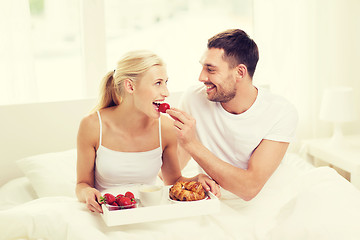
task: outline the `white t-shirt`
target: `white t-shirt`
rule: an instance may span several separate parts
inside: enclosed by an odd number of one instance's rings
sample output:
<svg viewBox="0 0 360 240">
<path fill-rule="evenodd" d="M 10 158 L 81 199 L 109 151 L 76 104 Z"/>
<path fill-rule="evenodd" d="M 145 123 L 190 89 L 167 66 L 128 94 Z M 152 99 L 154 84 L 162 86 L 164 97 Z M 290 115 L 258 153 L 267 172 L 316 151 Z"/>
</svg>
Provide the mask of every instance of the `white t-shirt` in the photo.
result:
<svg viewBox="0 0 360 240">
<path fill-rule="evenodd" d="M 243 169 L 247 169 L 249 160 L 252 153 L 262 140 L 265 139 L 282 142 L 291 142 L 295 134 L 298 119 L 298 115 L 294 106 L 284 98 L 273 94 L 266 89 L 258 88 L 258 95 L 253 105 L 246 111 L 240 114 L 232 114 L 223 109 L 220 103 L 208 101 L 204 85 L 200 85 L 191 88 L 184 93 L 179 107 L 194 117 L 196 121 L 196 127 L 198 136 L 203 145 L 219 158 L 235 166 Z"/>
</svg>

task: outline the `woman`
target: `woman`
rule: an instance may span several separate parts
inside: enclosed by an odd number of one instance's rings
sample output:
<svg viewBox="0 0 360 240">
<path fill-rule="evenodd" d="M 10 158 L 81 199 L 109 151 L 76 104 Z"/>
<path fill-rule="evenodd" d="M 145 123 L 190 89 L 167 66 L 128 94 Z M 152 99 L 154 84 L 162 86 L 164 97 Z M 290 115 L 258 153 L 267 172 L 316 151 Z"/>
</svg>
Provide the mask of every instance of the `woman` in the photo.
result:
<svg viewBox="0 0 360 240">
<path fill-rule="evenodd" d="M 158 109 L 158 104 L 164 101 L 169 94 L 167 87 L 168 78 L 163 61 L 156 55 L 147 51 L 134 51 L 128 53 L 119 61 L 115 70 L 108 73 L 104 78 L 102 84 L 100 101 L 95 112 L 84 118 L 80 124 L 77 141 L 77 182 L 76 193 L 79 201 L 85 202 L 89 210 L 95 212 L 103 212 L 98 202 L 103 190 L 125 184 L 136 183 L 143 183 L 154 184 L 160 169 L 164 183 L 168 185 L 180 180 L 193 180 L 200 181 L 207 190 L 217 191 L 217 184 L 202 173 L 190 179 L 182 177 L 177 157 L 177 143 L 172 119 L 165 116 L 160 116 Z"/>
</svg>

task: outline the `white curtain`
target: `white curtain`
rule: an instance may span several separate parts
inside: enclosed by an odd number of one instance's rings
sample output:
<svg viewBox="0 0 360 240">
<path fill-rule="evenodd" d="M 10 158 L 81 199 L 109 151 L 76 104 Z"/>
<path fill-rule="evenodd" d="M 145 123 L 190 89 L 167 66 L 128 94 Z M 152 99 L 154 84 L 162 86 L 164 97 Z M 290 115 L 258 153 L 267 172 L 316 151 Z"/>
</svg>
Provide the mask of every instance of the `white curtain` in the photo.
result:
<svg viewBox="0 0 360 240">
<path fill-rule="evenodd" d="M 259 46 L 260 58 L 254 80 L 263 83 L 268 84 L 273 92 L 279 93 L 287 98 L 297 107 L 300 118 L 296 144 L 300 145 L 301 139 L 324 137 L 329 137 L 332 133 L 332 124 L 320 121 L 318 117 L 323 90 L 328 87 L 339 86 L 349 86 L 354 88 L 357 108 L 360 109 L 360 76 L 358 72 L 360 53 L 360 1 L 356 0 L 254 0 L 254 37 Z M 344 133 L 360 133 L 360 120 L 344 125 Z"/>
<path fill-rule="evenodd" d="M 36 84 L 32 49 L 31 44 L 31 36 L 30 31 L 31 23 L 30 21 L 29 0 L 13 0 L 9 1 L 5 0 L 0 0 L 0 104 L 11 104 L 35 101 L 37 99 Z"/>
</svg>

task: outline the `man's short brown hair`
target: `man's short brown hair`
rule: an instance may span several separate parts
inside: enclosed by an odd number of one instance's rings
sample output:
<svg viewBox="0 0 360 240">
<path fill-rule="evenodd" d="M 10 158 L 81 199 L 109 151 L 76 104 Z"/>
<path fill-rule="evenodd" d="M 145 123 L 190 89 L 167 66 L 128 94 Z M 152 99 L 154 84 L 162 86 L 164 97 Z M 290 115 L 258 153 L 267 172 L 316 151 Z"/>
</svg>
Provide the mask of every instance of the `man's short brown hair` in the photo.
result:
<svg viewBox="0 0 360 240">
<path fill-rule="evenodd" d="M 208 44 L 207 45 L 208 49 L 213 48 L 223 49 L 225 53 L 223 57 L 225 61 L 229 63 L 230 68 L 234 68 L 240 64 L 243 64 L 247 67 L 250 77 L 253 77 L 259 57 L 258 48 L 256 44 L 243 30 L 237 29 L 230 29 L 217 34 L 208 40 Z"/>
</svg>

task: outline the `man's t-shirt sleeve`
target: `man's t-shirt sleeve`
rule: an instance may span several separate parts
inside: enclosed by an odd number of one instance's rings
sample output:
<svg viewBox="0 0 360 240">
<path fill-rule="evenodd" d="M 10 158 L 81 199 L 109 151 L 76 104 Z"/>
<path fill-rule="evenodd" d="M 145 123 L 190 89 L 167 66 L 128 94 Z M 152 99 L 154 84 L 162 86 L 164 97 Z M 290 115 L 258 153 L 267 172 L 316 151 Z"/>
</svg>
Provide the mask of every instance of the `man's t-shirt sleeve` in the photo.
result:
<svg viewBox="0 0 360 240">
<path fill-rule="evenodd" d="M 280 113 L 279 116 L 278 120 L 274 125 L 267 135 L 263 138 L 265 139 L 282 142 L 290 142 L 294 139 L 298 122 L 298 114 L 296 108 L 292 105 L 288 104 L 290 105 Z"/>
</svg>

